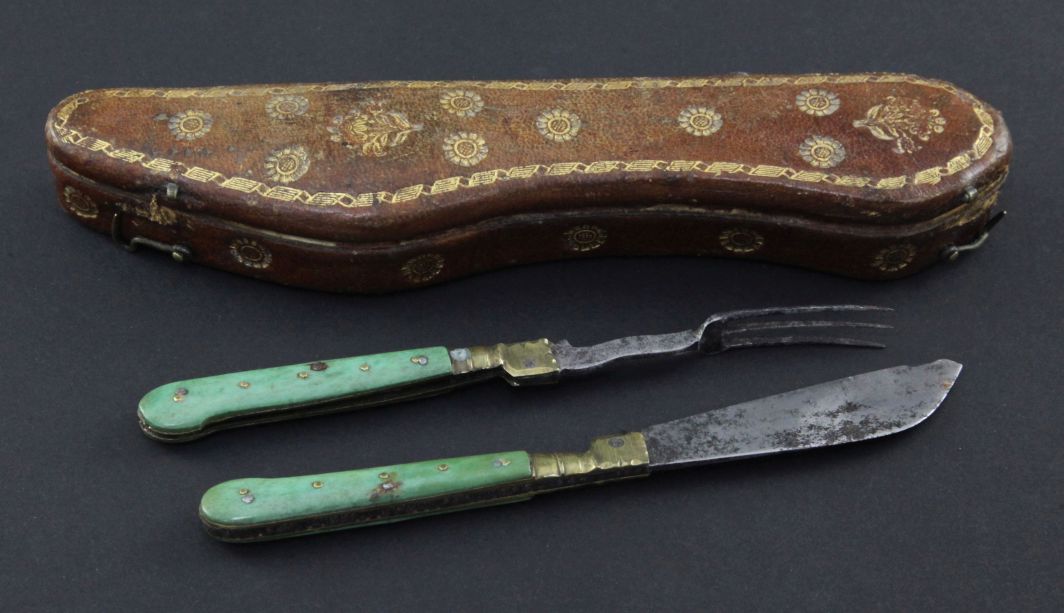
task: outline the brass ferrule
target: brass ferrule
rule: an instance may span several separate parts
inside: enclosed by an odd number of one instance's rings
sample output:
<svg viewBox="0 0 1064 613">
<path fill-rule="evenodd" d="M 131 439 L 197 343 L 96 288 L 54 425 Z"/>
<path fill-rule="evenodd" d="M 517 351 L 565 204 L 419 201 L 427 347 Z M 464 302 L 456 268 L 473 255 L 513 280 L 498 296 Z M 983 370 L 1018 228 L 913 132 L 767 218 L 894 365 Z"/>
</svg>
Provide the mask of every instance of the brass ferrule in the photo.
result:
<svg viewBox="0 0 1064 613">
<path fill-rule="evenodd" d="M 501 369 L 511 383 L 517 385 L 524 379 L 548 379 L 560 372 L 560 368 L 553 353 L 550 341 L 544 337 L 536 340 L 514 343 L 470 347 L 450 350 L 453 374 L 463 374 L 486 370 Z"/>
<path fill-rule="evenodd" d="M 589 450 L 581 453 L 530 453 L 533 480 L 539 483 L 536 489 L 554 489 L 642 476 L 649 474 L 649 457 L 644 437 L 641 433 L 636 432 L 595 438 L 591 443 Z"/>
</svg>

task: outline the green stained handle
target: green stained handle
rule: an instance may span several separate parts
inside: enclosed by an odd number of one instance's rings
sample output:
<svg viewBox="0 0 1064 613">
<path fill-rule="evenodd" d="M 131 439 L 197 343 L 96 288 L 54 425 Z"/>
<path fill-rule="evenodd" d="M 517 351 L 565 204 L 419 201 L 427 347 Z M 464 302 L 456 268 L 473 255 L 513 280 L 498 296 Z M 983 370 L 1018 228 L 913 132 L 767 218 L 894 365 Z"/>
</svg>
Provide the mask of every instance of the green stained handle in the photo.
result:
<svg viewBox="0 0 1064 613">
<path fill-rule="evenodd" d="M 532 461 L 527 452 L 516 451 L 410 463 L 298 477 L 237 479 L 214 486 L 203 495 L 199 511 L 201 519 L 212 536 L 231 542 L 267 540 L 396 521 L 458 510 L 518 501 L 531 497 Z"/>
<path fill-rule="evenodd" d="M 431 347 L 233 373 L 175 382 L 155 388 L 141 399 L 138 412 L 142 427 L 149 436 L 163 441 L 179 441 L 197 438 L 217 429 L 246 423 L 296 417 L 427 393 L 452 373 L 452 364 L 446 347 Z"/>
<path fill-rule="evenodd" d="M 525 500 L 536 494 L 648 475 L 650 457 L 644 437 L 637 431 L 594 438 L 586 452 L 530 453 L 515 451 L 394 465 L 365 469 L 289 478 L 253 478 L 232 480 L 212 487 L 203 495 L 199 515 L 212 537 L 234 542 L 268 540 L 404 520 L 424 516 Z"/>
</svg>

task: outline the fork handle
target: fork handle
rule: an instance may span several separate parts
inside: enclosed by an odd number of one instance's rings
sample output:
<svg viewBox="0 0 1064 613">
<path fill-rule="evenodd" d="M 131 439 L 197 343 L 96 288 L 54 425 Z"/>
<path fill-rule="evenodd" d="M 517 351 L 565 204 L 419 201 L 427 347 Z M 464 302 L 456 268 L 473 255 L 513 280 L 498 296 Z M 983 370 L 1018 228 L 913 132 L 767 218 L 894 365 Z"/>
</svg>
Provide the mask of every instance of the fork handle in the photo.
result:
<svg viewBox="0 0 1064 613">
<path fill-rule="evenodd" d="M 139 404 L 138 414 L 143 431 L 153 438 L 169 442 L 195 439 L 219 428 L 253 422 L 268 421 L 379 403 L 388 392 L 405 394 L 411 396 L 430 392 L 433 387 L 447 384 L 452 371 L 451 360 L 446 347 L 428 347 L 408 350 L 305 363 L 211 376 L 174 382 L 157 387 L 144 396 Z"/>
<path fill-rule="evenodd" d="M 232 373 L 174 382 L 155 388 L 141 399 L 138 412 L 141 427 L 148 436 L 166 442 L 180 442 L 196 439 L 219 429 L 379 405 L 438 393 L 488 377 L 501 376 L 513 385 L 552 381 L 560 371 L 551 343 L 545 338 L 530 341 L 453 349 L 437 346 Z"/>
</svg>

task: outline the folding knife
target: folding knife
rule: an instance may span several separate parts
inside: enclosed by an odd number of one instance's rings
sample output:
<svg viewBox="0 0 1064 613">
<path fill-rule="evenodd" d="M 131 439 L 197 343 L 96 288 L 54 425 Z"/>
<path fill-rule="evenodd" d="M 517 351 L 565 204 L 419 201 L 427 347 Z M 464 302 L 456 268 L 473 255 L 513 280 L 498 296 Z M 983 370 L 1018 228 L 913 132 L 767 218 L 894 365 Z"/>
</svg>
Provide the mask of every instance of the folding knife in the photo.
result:
<svg viewBox="0 0 1064 613">
<path fill-rule="evenodd" d="M 532 453 L 512 451 L 296 477 L 235 479 L 212 487 L 202 497 L 199 514 L 210 536 L 234 542 L 268 540 L 404 520 L 428 515 L 526 500 L 537 494 L 585 485 L 644 476 L 656 471 L 861 441 L 896 433 L 918 425 L 940 405 L 960 373 L 961 364 L 943 359 L 919 366 L 902 366 L 861 374 L 652 426 L 643 430 L 597 438 L 584 453 Z"/>
</svg>

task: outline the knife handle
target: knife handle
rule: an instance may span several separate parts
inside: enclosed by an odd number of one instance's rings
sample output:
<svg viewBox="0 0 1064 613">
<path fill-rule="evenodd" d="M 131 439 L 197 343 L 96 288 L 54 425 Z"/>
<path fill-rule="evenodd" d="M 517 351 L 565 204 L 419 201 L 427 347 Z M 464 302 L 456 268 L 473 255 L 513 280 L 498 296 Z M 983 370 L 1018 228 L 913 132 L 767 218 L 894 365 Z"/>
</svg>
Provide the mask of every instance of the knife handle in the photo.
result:
<svg viewBox="0 0 1064 613">
<path fill-rule="evenodd" d="M 296 477 L 235 479 L 212 487 L 202 497 L 199 514 L 209 535 L 231 543 L 269 540 L 398 521 L 461 510 L 522 501 L 543 492 L 646 475 L 650 467 L 645 442 L 641 433 L 628 433 L 595 439 L 587 452 L 531 454 L 519 451 L 460 457 Z"/>
<path fill-rule="evenodd" d="M 399 398 L 431 393 L 433 386 L 446 388 L 453 367 L 446 347 L 429 347 L 225 374 L 174 382 L 155 388 L 140 400 L 138 414 L 142 428 L 150 437 L 165 441 L 179 441 L 197 438 L 219 428 L 325 412 L 356 406 L 365 406 Z"/>
</svg>

